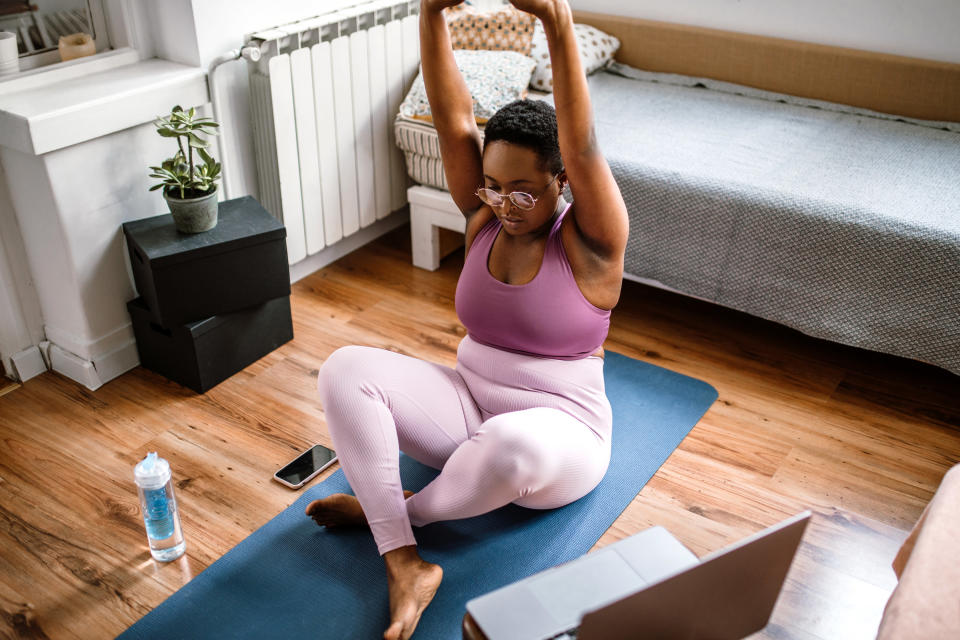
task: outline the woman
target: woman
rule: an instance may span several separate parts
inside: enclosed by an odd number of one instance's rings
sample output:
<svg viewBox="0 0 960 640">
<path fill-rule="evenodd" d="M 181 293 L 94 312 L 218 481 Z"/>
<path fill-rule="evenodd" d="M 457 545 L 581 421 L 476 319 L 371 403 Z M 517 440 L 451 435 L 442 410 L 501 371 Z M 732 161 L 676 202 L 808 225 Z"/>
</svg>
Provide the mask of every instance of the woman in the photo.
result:
<svg viewBox="0 0 960 640">
<path fill-rule="evenodd" d="M 610 312 L 619 299 L 628 226 L 625 204 L 595 140 L 588 89 L 576 46 L 571 10 L 565 0 L 511 0 L 518 9 L 534 14 L 544 25 L 552 62 L 556 110 L 538 101 L 518 101 L 501 109 L 487 124 L 483 146 L 475 121 L 471 96 L 457 68 L 442 10 L 463 0 L 422 0 L 420 18 L 422 70 L 451 195 L 466 218 L 466 259 L 456 292 L 456 309 L 469 334 L 460 343 L 456 370 L 383 350 L 356 346 L 339 349 L 323 364 L 318 383 L 328 425 L 346 477 L 357 497 L 339 494 L 311 503 L 306 512 L 321 526 L 369 525 L 385 562 L 389 587 L 391 622 L 383 637 L 389 640 L 409 638 L 442 580 L 442 568 L 419 558 L 411 526 L 478 515 L 511 503 L 538 509 L 556 508 L 581 498 L 600 482 L 610 458 L 611 414 L 603 388 L 602 359 Z M 399 450 L 442 473 L 419 493 L 402 492 L 398 467 Z M 560 194 L 569 183 L 576 203 L 568 206 Z"/>
</svg>

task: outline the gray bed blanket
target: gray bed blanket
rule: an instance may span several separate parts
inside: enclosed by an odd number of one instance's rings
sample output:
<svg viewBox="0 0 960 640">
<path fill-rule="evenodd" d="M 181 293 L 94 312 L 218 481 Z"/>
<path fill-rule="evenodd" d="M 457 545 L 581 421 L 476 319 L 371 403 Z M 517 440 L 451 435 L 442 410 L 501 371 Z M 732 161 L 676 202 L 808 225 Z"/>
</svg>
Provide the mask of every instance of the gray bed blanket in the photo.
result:
<svg viewBox="0 0 960 640">
<path fill-rule="evenodd" d="M 625 77 L 608 71 L 589 78 L 599 141 L 623 193 L 630 213 L 630 236 L 626 258 L 626 273 L 833 341 L 925 361 L 960 374 L 960 133 L 860 112 L 847 112 L 807 100 L 805 105 L 781 103 L 775 94 L 738 95 L 724 86 L 709 88 Z"/>
</svg>

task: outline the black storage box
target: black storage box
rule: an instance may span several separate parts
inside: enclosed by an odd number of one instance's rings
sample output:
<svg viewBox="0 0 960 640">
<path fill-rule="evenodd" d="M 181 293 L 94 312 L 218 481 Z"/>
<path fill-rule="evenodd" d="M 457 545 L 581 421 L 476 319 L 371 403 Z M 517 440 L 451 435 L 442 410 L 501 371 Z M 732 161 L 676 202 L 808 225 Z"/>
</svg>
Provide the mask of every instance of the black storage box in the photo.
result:
<svg viewBox="0 0 960 640">
<path fill-rule="evenodd" d="M 123 227 L 137 290 L 150 311 L 153 321 L 166 328 L 253 306 L 289 294 L 290 288 L 284 226 L 266 211 L 254 198 L 248 196 L 219 203 L 218 224 L 211 230 L 195 234 L 187 234 L 177 231 L 169 214 L 124 223 Z"/>
<path fill-rule="evenodd" d="M 199 393 L 203 393 L 293 338 L 289 296 L 284 296 L 255 307 L 194 322 L 164 328 L 153 321 L 150 310 L 141 297 L 128 302 L 127 307 L 131 317 L 141 364 L 146 368 L 158 373 Z"/>
</svg>

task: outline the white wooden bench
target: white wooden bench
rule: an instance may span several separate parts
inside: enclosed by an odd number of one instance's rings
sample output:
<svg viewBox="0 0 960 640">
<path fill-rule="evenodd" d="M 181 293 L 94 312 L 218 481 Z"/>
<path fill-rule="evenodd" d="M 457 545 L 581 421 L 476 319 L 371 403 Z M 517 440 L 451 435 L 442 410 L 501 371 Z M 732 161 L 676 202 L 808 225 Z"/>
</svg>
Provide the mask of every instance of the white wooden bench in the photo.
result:
<svg viewBox="0 0 960 640">
<path fill-rule="evenodd" d="M 407 192 L 410 206 L 410 215 L 412 250 L 412 261 L 415 266 L 433 271 L 438 269 L 441 257 L 440 228 L 462 233 L 465 231 L 465 218 L 456 206 L 448 192 L 429 187 L 417 185 L 409 188 Z"/>
</svg>

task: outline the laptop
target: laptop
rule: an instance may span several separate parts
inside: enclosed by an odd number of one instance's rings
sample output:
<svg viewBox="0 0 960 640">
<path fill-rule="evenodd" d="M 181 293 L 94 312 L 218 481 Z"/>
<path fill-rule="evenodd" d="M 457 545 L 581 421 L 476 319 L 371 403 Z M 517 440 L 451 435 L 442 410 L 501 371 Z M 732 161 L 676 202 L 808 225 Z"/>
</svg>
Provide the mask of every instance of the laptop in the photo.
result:
<svg viewBox="0 0 960 640">
<path fill-rule="evenodd" d="M 662 527 L 653 527 L 567 563 L 539 573 L 469 601 L 467 611 L 489 640 L 634 640 L 642 638 L 672 638 L 726 640 L 740 639 L 766 626 L 811 514 L 807 510 L 700 560 Z"/>
</svg>

